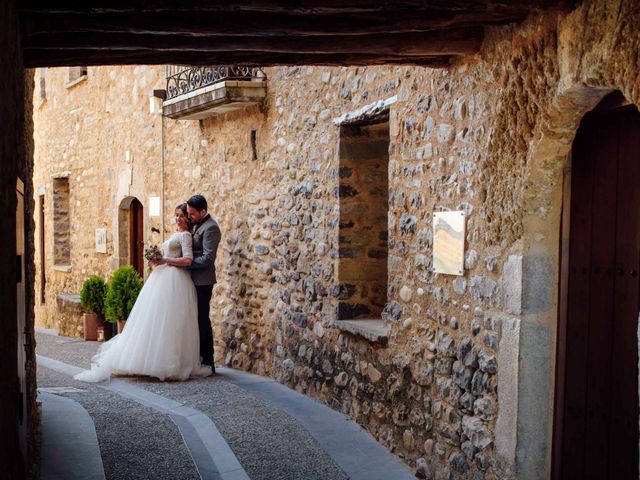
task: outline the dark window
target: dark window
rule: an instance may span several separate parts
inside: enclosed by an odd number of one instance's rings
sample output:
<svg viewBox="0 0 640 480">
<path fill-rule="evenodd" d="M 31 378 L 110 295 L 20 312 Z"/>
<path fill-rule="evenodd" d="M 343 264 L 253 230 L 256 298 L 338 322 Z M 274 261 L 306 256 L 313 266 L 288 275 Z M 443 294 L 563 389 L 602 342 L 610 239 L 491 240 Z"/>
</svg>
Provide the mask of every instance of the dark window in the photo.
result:
<svg viewBox="0 0 640 480">
<path fill-rule="evenodd" d="M 60 266 L 70 266 L 70 219 L 69 178 L 55 178 L 53 184 L 53 226 L 54 256 L 54 264 Z"/>
<path fill-rule="evenodd" d="M 340 133 L 339 185 L 336 194 L 339 199 L 340 210 L 339 225 L 339 264 L 338 273 L 340 289 L 338 319 L 379 319 L 387 300 L 388 219 L 389 199 L 388 189 L 389 141 L 389 125 L 386 119 L 378 123 L 343 126 Z"/>
</svg>

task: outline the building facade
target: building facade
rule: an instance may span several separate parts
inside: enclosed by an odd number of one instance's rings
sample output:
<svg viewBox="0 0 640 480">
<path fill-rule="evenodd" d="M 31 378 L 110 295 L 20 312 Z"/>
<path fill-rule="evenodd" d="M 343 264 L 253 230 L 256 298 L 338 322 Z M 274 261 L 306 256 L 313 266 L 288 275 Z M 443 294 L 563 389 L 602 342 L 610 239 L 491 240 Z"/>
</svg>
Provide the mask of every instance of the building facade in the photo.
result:
<svg viewBox="0 0 640 480">
<path fill-rule="evenodd" d="M 83 329 L 75 298 L 85 278 L 93 274 L 109 275 L 118 265 L 133 263 L 140 242 L 159 244 L 172 233 L 173 208 L 194 193 L 205 194 L 222 231 L 211 316 L 215 332 L 217 362 L 272 377 L 347 414 L 426 478 L 542 478 L 587 468 L 591 445 L 573 453 L 571 440 L 595 426 L 571 418 L 575 373 L 596 362 L 572 322 L 579 295 L 571 293 L 566 245 L 580 245 L 569 229 L 577 189 L 572 173 L 580 160 L 573 145 L 583 117 L 591 110 L 617 114 L 640 102 L 639 47 L 640 16 L 635 2 L 585 2 L 571 11 L 557 10 L 534 15 L 521 25 L 489 29 L 480 53 L 448 68 L 394 67 L 273 67 L 264 69 L 265 98 L 231 99 L 234 110 L 209 116 L 186 102 L 193 119 L 171 119 L 177 111 L 167 99 L 163 115 L 157 91 L 166 89 L 165 67 L 100 67 L 36 70 L 34 99 L 36 239 L 36 323 L 78 337 Z M 465 219 L 463 270 L 452 275 L 434 272 L 434 212 L 461 211 Z M 591 467 L 626 473 L 637 470 L 637 418 L 624 446 L 608 445 L 610 451 L 630 451 Z M 637 340 L 633 336 L 633 352 L 593 371 L 632 372 L 637 406 Z M 599 403 L 583 391 L 577 404 Z M 620 348 L 615 335 L 608 335 L 606 348 Z M 633 209 L 635 199 L 619 200 Z M 611 408 L 610 398 L 598 408 Z"/>
</svg>

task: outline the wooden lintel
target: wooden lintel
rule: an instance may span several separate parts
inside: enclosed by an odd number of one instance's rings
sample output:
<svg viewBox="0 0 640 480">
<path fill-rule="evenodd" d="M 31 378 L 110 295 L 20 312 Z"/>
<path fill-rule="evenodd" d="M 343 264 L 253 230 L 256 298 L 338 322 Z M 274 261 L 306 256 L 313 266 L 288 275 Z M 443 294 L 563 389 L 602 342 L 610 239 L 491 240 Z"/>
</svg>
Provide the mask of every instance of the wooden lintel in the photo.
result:
<svg viewBox="0 0 640 480">
<path fill-rule="evenodd" d="M 229 52 L 244 51 L 280 53 L 335 54 L 365 54 L 417 56 L 422 57 L 432 55 L 463 55 L 477 52 L 482 41 L 483 29 L 479 27 L 447 29 L 416 33 L 402 33 L 353 36 L 310 36 L 297 38 L 294 42 L 290 37 L 213 37 L 169 36 L 146 34 L 120 34 L 116 35 L 95 33 L 52 34 L 26 38 L 23 43 L 24 50 L 122 50 L 168 52 Z"/>
<path fill-rule="evenodd" d="M 394 0 L 393 2 L 369 0 L 293 0 L 285 2 L 278 0 L 229 0 L 225 1 L 193 0 L 186 2 L 179 2 L 175 0 L 146 0 L 142 2 L 133 2 L 129 0 L 85 0 L 81 2 L 74 0 L 50 0 L 46 2 L 39 0 L 18 0 L 18 11 L 25 12 L 60 13 L 64 14 L 77 13 L 126 13 L 191 11 L 192 12 L 262 12 L 318 14 L 335 13 L 340 14 L 403 10 L 419 11 L 443 6 L 451 10 L 479 11 L 493 8 L 530 10 L 532 8 L 544 8 L 561 3 L 567 3 L 554 0 L 536 0 L 520 1 L 514 0 L 510 2 L 486 0 L 485 1 L 451 0 L 444 2 L 435 0 Z"/>
<path fill-rule="evenodd" d="M 337 66 L 356 65 L 382 65 L 386 64 L 426 66 L 436 68 L 449 66 L 454 56 L 417 56 L 362 54 L 332 54 L 235 52 L 210 53 L 202 52 L 167 52 L 116 50 L 105 51 L 89 50 L 25 50 L 23 59 L 25 68 L 70 66 L 81 65 L 91 66 L 106 65 L 130 65 L 135 64 L 162 65 L 170 64 L 191 65 L 226 65 L 230 64 L 260 66 L 293 65 L 333 65 Z"/>
<path fill-rule="evenodd" d="M 522 20 L 527 12 L 521 9 L 492 10 L 474 13 L 453 10 L 437 9 L 430 11 L 402 11 L 333 15 L 312 15 L 241 12 L 233 12 L 222 14 L 211 12 L 199 12 L 143 13 L 134 15 L 116 14 L 45 14 L 35 13 L 21 16 L 23 38 L 45 34 L 61 34 L 90 32 L 106 34 L 119 34 L 123 33 L 204 36 L 275 36 L 358 35 L 420 32 L 443 28 L 453 28 L 488 25 Z"/>
<path fill-rule="evenodd" d="M 233 64 L 270 65 L 364 65 L 393 64 L 419 65 L 439 67 L 448 65 L 452 59 L 479 51 L 483 27 L 521 21 L 533 11 L 554 6 L 569 6 L 578 0 L 376 0 L 191 0 L 185 3 L 174 0 L 48 0 L 16 0 L 20 18 L 25 65 L 29 67 L 122 64 L 162 64 L 181 63 L 197 65 Z"/>
</svg>

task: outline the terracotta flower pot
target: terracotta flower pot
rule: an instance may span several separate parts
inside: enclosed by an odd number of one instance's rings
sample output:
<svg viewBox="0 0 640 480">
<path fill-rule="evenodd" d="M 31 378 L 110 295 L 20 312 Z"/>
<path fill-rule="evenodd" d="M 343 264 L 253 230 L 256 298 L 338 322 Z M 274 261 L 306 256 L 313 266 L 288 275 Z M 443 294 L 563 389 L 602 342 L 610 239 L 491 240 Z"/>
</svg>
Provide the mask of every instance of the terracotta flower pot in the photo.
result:
<svg viewBox="0 0 640 480">
<path fill-rule="evenodd" d="M 122 333 L 123 330 L 125 326 L 126 320 L 119 320 L 117 325 L 117 330 L 118 334 Z"/>
<path fill-rule="evenodd" d="M 84 341 L 96 341 L 98 337 L 98 328 L 101 324 L 101 320 L 99 316 L 92 313 L 85 313 L 83 317 L 84 329 Z"/>
</svg>

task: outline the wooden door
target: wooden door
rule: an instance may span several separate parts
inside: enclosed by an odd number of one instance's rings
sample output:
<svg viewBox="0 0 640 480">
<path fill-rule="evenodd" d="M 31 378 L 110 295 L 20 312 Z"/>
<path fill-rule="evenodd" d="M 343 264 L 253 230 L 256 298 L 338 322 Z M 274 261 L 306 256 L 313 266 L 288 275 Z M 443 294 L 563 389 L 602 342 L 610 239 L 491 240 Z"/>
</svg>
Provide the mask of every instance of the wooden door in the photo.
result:
<svg viewBox="0 0 640 480">
<path fill-rule="evenodd" d="M 640 306 L 640 113 L 633 107 L 604 112 L 591 112 L 584 117 L 574 142 L 572 159 L 569 257 L 566 287 L 566 324 L 559 329 L 566 332 L 565 355 L 559 372 L 558 389 L 565 396 L 558 404 L 556 440 L 555 477 L 563 479 L 638 479 L 638 348 L 637 325 Z"/>
<path fill-rule="evenodd" d="M 144 275 L 144 248 L 143 225 L 143 206 L 137 199 L 133 199 L 129 209 L 129 241 L 130 263 L 143 278 Z"/>
</svg>

